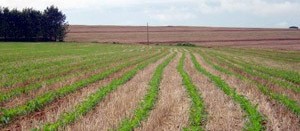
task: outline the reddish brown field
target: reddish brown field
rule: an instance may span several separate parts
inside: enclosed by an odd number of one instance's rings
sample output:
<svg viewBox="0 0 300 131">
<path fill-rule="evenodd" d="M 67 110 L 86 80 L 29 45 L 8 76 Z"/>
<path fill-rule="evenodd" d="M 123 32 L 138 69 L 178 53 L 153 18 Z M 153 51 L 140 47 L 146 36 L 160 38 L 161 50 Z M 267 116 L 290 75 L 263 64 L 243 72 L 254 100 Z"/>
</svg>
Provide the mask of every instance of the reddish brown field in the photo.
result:
<svg viewBox="0 0 300 131">
<path fill-rule="evenodd" d="M 205 46 L 224 46 L 239 47 L 270 48 L 274 49 L 295 50 L 300 50 L 300 30 L 284 29 L 256 28 L 236 28 L 206 27 L 162 26 L 149 26 L 149 32 L 150 42 L 153 44 L 172 44 L 182 42 L 190 42 L 194 44 Z M 146 43 L 147 39 L 146 26 L 88 26 L 72 25 L 70 27 L 70 31 L 67 36 L 66 41 L 87 42 L 110 42 L 133 43 Z"/>
</svg>

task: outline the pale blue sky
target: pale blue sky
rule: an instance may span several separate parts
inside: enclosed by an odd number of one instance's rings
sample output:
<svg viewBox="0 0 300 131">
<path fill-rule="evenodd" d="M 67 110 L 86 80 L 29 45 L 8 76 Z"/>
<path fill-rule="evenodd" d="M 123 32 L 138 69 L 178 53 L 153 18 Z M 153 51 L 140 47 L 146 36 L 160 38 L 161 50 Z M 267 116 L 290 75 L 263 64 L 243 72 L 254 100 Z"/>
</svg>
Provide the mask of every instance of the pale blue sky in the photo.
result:
<svg viewBox="0 0 300 131">
<path fill-rule="evenodd" d="M 70 24 L 93 25 L 144 25 L 148 22 L 152 25 L 175 25 L 198 26 L 214 26 L 237 27 L 287 27 L 293 25 L 300 26 L 300 0 L 0 0 L 0 6 L 4 6 L 8 7 L 21 9 L 25 7 L 31 7 L 42 10 L 47 6 L 52 5 L 58 6 L 67 16 L 67 20 Z"/>
</svg>

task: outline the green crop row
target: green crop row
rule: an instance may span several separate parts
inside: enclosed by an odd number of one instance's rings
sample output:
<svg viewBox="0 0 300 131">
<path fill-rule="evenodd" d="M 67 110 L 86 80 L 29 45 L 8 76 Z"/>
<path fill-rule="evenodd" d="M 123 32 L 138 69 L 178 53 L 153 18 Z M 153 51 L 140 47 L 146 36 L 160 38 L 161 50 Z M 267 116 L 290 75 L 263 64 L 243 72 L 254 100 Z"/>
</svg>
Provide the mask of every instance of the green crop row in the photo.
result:
<svg viewBox="0 0 300 131">
<path fill-rule="evenodd" d="M 27 114 L 43 107 L 47 104 L 51 102 L 60 97 L 62 97 L 66 95 L 76 91 L 77 90 L 85 87 L 90 84 L 103 79 L 110 75 L 123 69 L 129 66 L 134 65 L 152 57 L 151 55 L 150 57 L 142 59 L 139 59 L 134 62 L 128 62 L 124 64 L 114 67 L 111 68 L 99 74 L 97 74 L 88 78 L 77 82 L 71 85 L 66 86 L 57 90 L 53 90 L 48 92 L 29 101 L 23 105 L 22 105 L 8 109 L 1 109 L 0 116 L 2 125 L 9 122 L 14 118 L 18 116 Z"/>
<path fill-rule="evenodd" d="M 241 95 L 240 95 L 233 89 L 223 80 L 218 76 L 212 74 L 203 68 L 197 61 L 194 55 L 192 53 L 191 55 L 192 61 L 195 67 L 198 71 L 206 76 L 218 87 L 227 95 L 229 96 L 235 101 L 240 104 L 241 108 L 247 113 L 247 117 L 249 120 L 245 127 L 246 130 L 264 130 L 265 128 L 263 125 L 264 119 L 263 117 L 256 108 L 245 96 Z"/>
<path fill-rule="evenodd" d="M 299 75 L 298 77 L 296 72 L 286 73 L 288 72 L 280 70 L 274 69 L 267 69 L 261 66 L 254 66 L 241 60 L 234 60 L 220 55 L 214 54 L 216 57 L 220 57 L 220 59 L 223 59 L 233 64 L 235 64 L 241 68 L 248 70 L 251 75 L 255 76 L 268 81 L 270 83 L 272 83 L 283 88 L 285 88 L 292 91 L 296 93 L 300 93 L 300 85 L 296 83 L 293 83 L 290 81 L 281 77 L 280 76 L 279 74 L 285 75 L 289 75 L 290 73 L 290 78 L 293 79 L 297 79 L 297 76 L 300 80 L 300 76 Z M 271 70 L 275 71 L 272 73 L 267 73 L 269 72 L 273 71 Z M 276 75 L 277 74 L 279 75 Z M 292 75 L 293 74 L 295 75 Z"/>
<path fill-rule="evenodd" d="M 218 57 L 216 57 L 210 56 L 210 60 L 211 59 L 215 58 L 217 63 L 224 65 L 223 67 L 220 66 L 218 67 L 221 68 L 223 68 L 223 70 L 227 70 L 224 67 L 225 65 L 229 71 L 230 69 L 231 71 L 230 75 L 231 74 L 242 80 L 250 81 L 251 83 L 255 84 L 260 91 L 265 95 L 273 99 L 287 107 L 290 110 L 295 114 L 298 116 L 300 116 L 300 107 L 297 101 L 291 99 L 287 96 L 282 94 L 276 93 L 275 93 L 264 84 L 263 84 L 259 82 L 254 79 L 249 78 L 248 72 L 252 71 L 247 69 L 242 69 L 238 67 L 233 64 L 229 63 L 228 62 L 223 60 Z M 208 61 L 208 59 L 206 55 L 200 51 L 199 53 L 202 55 L 205 61 Z M 214 66 L 218 66 L 219 65 L 214 64 Z M 222 72 L 222 70 L 219 70 L 220 71 Z M 218 70 L 219 69 L 215 68 L 216 69 Z M 226 73 L 225 71 L 224 73 Z"/>
<path fill-rule="evenodd" d="M 157 101 L 157 97 L 158 97 L 160 83 L 162 78 L 163 72 L 165 68 L 176 55 L 175 53 L 174 55 L 173 55 L 167 59 L 155 69 L 155 71 L 149 83 L 150 88 L 148 89 L 147 93 L 139 104 L 138 108 L 134 110 L 134 116 L 131 118 L 125 118 L 121 123 L 117 130 L 126 131 L 130 131 L 134 129 L 136 127 L 140 125 L 141 121 L 147 118 L 150 112 L 154 106 Z"/>
<path fill-rule="evenodd" d="M 233 66 L 237 67 L 238 69 L 246 71 L 249 74 L 258 78 L 260 78 L 268 81 L 267 82 L 263 84 L 267 86 L 268 83 L 271 83 L 276 85 L 290 90 L 296 93 L 299 93 L 300 91 L 299 85 L 294 85 L 294 84 L 284 80 L 279 79 L 264 73 L 257 71 L 250 65 L 241 61 L 235 61 L 229 58 L 227 58 L 218 54 L 212 53 L 207 53 L 214 56 L 214 57 L 226 62 L 226 63 L 230 63 Z M 276 72 L 276 70 L 273 71 Z M 254 79 L 253 77 L 252 79 Z"/>
<path fill-rule="evenodd" d="M 48 79 L 44 81 L 41 81 L 37 83 L 33 83 L 27 86 L 13 89 L 8 92 L 4 93 L 0 93 L 0 103 L 4 102 L 21 94 L 30 92 L 31 91 L 41 88 L 43 85 L 43 83 L 50 84 L 57 82 L 62 81 L 71 76 L 72 76 L 77 73 L 78 76 L 78 73 L 85 75 L 84 74 L 90 71 L 98 70 L 100 67 L 102 70 L 102 67 L 109 67 L 111 66 L 107 66 L 112 64 L 112 62 L 120 62 L 120 60 L 125 61 L 123 60 L 127 61 L 127 59 L 131 59 L 131 57 L 135 57 L 136 56 L 134 53 L 133 55 L 129 55 L 129 57 L 126 55 L 115 57 L 112 60 L 111 58 L 113 57 L 105 57 L 107 58 L 103 60 L 98 62 L 94 62 L 95 66 L 95 67 L 88 66 L 80 67 L 75 68 L 79 71 L 75 72 L 73 72 L 77 70 L 71 70 L 72 72 L 71 74 L 59 76 L 58 74 L 58 76 L 51 79 Z M 128 57 L 126 58 L 125 60 L 125 57 Z"/>
<path fill-rule="evenodd" d="M 247 62 L 240 59 L 236 60 L 234 60 L 232 56 L 230 57 L 226 56 L 226 55 L 213 52 L 209 52 L 217 56 L 227 60 L 231 62 L 239 65 L 243 67 L 248 68 L 254 71 L 254 70 L 257 71 L 252 73 L 260 73 L 259 77 L 260 76 L 263 78 L 273 82 L 283 87 L 290 88 L 294 91 L 296 92 L 300 92 L 299 84 L 300 82 L 300 74 L 296 72 L 291 71 L 287 71 L 274 68 L 266 67 L 259 65 L 255 65 Z M 258 74 L 253 74 L 256 75 Z M 235 56 L 234 58 L 236 58 Z M 275 77 L 277 78 L 274 78 Z"/>
<path fill-rule="evenodd" d="M 236 56 L 242 56 L 259 57 L 265 59 L 270 59 L 275 61 L 288 62 L 292 62 L 292 63 L 296 62 L 300 62 L 299 53 L 300 52 L 290 51 L 282 51 L 274 50 L 256 49 L 252 49 L 246 48 L 248 49 L 237 48 L 239 49 L 233 48 L 217 48 L 217 50 L 228 52 L 235 55 Z"/>
<path fill-rule="evenodd" d="M 53 123 L 48 123 L 41 127 L 41 130 L 56 130 L 61 127 L 65 126 L 75 121 L 95 107 L 103 98 L 116 89 L 121 85 L 125 83 L 135 76 L 136 75 L 138 71 L 143 69 L 148 65 L 156 61 L 162 57 L 163 56 L 156 56 L 139 64 L 133 69 L 127 72 L 121 76 L 121 78 L 114 79 L 110 84 L 101 88 L 94 93 L 92 94 L 79 104 L 70 112 L 65 113 L 61 115 L 57 121 Z"/>
<path fill-rule="evenodd" d="M 14 69 L 15 68 L 9 69 L 5 69 L 5 73 L 4 71 L 2 77 L 4 77 L 0 82 L 0 87 L 4 86 L 5 87 L 9 87 L 17 83 L 23 83 L 27 81 L 30 81 L 30 83 L 37 80 L 46 79 L 57 76 L 57 74 L 64 74 L 70 70 L 77 68 L 77 69 L 81 67 L 82 66 L 94 65 L 102 61 L 101 60 L 101 59 L 109 57 L 113 57 L 122 54 L 120 53 L 116 53 L 112 54 L 108 54 L 89 56 L 91 57 L 85 58 L 83 57 L 77 60 L 75 59 L 68 59 L 64 61 L 53 62 L 49 63 L 45 63 L 41 64 L 31 63 L 30 66 L 21 67 Z M 140 52 L 138 53 L 134 53 L 136 54 L 140 54 Z M 127 53 L 130 54 L 135 54 L 133 53 Z"/>
<path fill-rule="evenodd" d="M 179 64 L 177 67 L 177 69 L 180 74 L 182 78 L 183 85 L 184 85 L 188 94 L 192 101 L 192 104 L 190 110 L 190 116 L 189 114 L 190 120 L 190 124 L 189 126 L 184 129 L 186 130 L 190 130 L 194 131 L 205 130 L 203 129 L 205 118 L 206 120 L 206 111 L 205 113 L 203 98 L 202 100 L 201 95 L 199 92 L 197 88 L 193 83 L 191 78 L 188 74 L 184 69 L 185 54 L 182 54 L 182 56 L 180 59 Z"/>
</svg>

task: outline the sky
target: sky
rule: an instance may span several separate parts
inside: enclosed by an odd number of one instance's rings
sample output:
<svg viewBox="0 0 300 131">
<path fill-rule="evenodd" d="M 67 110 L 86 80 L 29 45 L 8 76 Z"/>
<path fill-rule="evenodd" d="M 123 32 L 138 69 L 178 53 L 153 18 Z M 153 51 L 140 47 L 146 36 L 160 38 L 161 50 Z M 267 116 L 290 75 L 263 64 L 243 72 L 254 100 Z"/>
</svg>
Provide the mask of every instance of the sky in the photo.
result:
<svg viewBox="0 0 300 131">
<path fill-rule="evenodd" d="M 0 0 L 0 6 L 5 7 L 21 9 L 28 7 L 40 10 L 44 9 L 48 6 L 52 5 L 56 6 L 66 14 L 69 24 L 84 25 L 145 25 L 148 21 L 150 25 L 161 26 L 173 25 L 194 26 L 206 26 L 229 27 L 248 27 L 277 28 L 286 28 L 290 26 L 300 26 L 300 0 Z"/>
</svg>

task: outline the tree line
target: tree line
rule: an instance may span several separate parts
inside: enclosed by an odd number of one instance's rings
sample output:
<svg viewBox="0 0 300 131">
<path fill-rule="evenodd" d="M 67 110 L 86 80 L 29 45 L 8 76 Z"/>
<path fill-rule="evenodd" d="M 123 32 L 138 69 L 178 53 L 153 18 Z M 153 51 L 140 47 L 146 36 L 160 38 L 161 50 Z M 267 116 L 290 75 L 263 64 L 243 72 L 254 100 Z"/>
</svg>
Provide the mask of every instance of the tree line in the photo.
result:
<svg viewBox="0 0 300 131">
<path fill-rule="evenodd" d="M 65 37 L 68 30 L 68 24 L 66 21 L 66 15 L 61 12 L 58 8 L 54 6 L 50 6 L 43 11 L 35 10 L 31 8 L 26 8 L 20 11 L 16 9 L 10 9 L 7 7 L 0 7 L 0 41 L 63 41 Z"/>
</svg>

